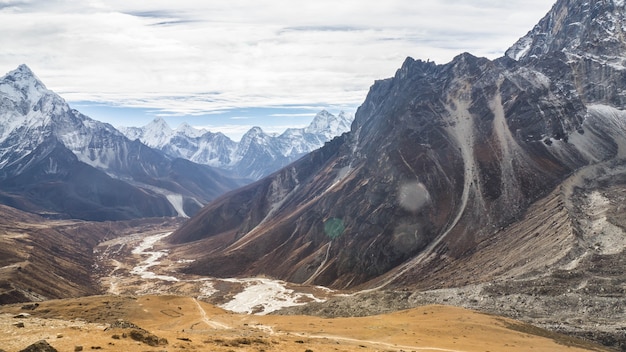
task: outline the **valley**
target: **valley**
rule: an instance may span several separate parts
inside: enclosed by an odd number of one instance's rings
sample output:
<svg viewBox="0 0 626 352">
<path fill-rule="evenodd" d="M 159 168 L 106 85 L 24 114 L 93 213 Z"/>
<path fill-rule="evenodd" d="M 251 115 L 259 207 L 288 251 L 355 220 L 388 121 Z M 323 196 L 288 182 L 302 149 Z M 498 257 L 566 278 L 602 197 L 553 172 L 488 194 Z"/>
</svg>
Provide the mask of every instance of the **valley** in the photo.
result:
<svg viewBox="0 0 626 352">
<path fill-rule="evenodd" d="M 267 314 L 285 307 L 301 305 L 311 302 L 320 302 L 336 294 L 331 290 L 322 287 L 298 285 L 262 277 L 248 278 L 232 278 L 220 279 L 180 273 L 181 268 L 194 260 L 175 256 L 173 248 L 163 240 L 172 233 L 156 231 L 121 237 L 100 243 L 94 250 L 96 260 L 94 273 L 98 277 L 104 293 L 116 295 L 175 295 L 195 297 L 200 300 L 218 305 L 230 311 L 247 314 Z"/>
<path fill-rule="evenodd" d="M 25 303 L 0 307 L 2 330 L 7 337 L 0 347 L 14 352 L 39 339 L 45 339 L 60 350 L 70 350 L 77 344 L 113 350 L 143 351 L 149 346 L 131 339 L 117 339 L 110 336 L 130 335 L 130 330 L 110 328 L 120 318 L 168 340 L 167 351 L 188 349 L 219 351 L 297 350 L 305 349 L 353 351 L 366 347 L 384 351 L 483 351 L 500 342 L 505 350 L 526 350 L 531 345 L 536 350 L 557 351 L 567 345 L 567 350 L 602 350 L 599 346 L 554 333 L 559 332 L 601 342 L 616 347 L 623 327 L 623 274 L 610 265 L 623 260 L 623 224 L 618 215 L 626 195 L 617 175 L 622 167 L 590 167 L 580 171 L 547 197 L 536 203 L 518 223 L 500 231 L 480 246 L 482 250 L 458 265 L 481 270 L 465 272 L 475 283 L 466 284 L 447 274 L 459 270 L 453 265 L 432 269 L 434 273 L 423 277 L 422 285 L 447 279 L 444 289 L 410 288 L 411 279 L 401 287 L 383 286 L 373 290 L 334 291 L 322 287 L 292 284 L 263 277 L 220 279 L 184 274 L 182 269 L 195 260 L 166 240 L 178 223 L 172 220 L 138 222 L 121 230 L 109 231 L 93 243 L 92 271 L 93 293 L 107 295 L 51 301 L 41 296 L 31 296 L 39 304 L 35 310 L 24 310 Z M 40 221 L 36 228 L 66 227 L 74 222 Z M 500 265 L 492 268 L 490 256 L 498 252 L 508 253 L 509 257 L 500 257 Z M 542 330 L 523 323 L 505 320 L 496 316 L 506 316 L 548 329 Z M 463 307 L 492 314 L 487 316 L 453 307 Z M 14 325 L 18 320 L 26 326 L 18 331 Z M 21 313 L 31 314 L 22 318 L 11 318 Z M 86 228 L 98 224 L 78 223 Z M 20 223 L 37 219 L 19 218 Z M 520 255 L 524 252 L 533 253 L 534 257 Z M 68 291 L 68 296 L 85 295 Z M 478 323 L 478 317 L 491 320 Z M 412 340 L 401 336 L 417 336 Z M 469 335 L 457 331 L 472 331 Z"/>
<path fill-rule="evenodd" d="M 547 274 L 523 279 L 504 279 L 477 285 L 466 285 L 450 282 L 451 288 L 428 290 L 386 287 L 372 291 L 334 291 L 322 287 L 292 284 L 263 277 L 218 279 L 181 273 L 181 269 L 194 261 L 165 240 L 178 225 L 176 219 L 154 220 L 125 225 L 118 224 L 93 242 L 92 277 L 93 291 L 89 293 L 67 293 L 66 297 L 88 295 L 82 298 L 56 299 L 40 296 L 29 298 L 39 302 L 35 305 L 22 303 L 0 306 L 0 347 L 6 351 L 18 351 L 43 338 L 60 351 L 72 350 L 77 346 L 117 351 L 169 350 L 230 351 L 360 351 L 367 348 L 376 351 L 526 351 L 530 348 L 539 351 L 605 350 L 598 345 L 498 316 L 507 316 L 567 334 L 601 340 L 584 334 L 590 330 L 584 326 L 602 324 L 607 337 L 620 330 L 619 316 L 624 314 L 619 305 L 620 296 L 602 298 L 597 292 L 586 294 L 576 276 L 558 286 L 548 284 Z M 621 204 L 613 195 L 621 194 L 616 187 L 606 202 L 596 191 L 580 192 L 581 177 L 573 177 L 571 191 L 578 197 L 590 197 L 589 202 Z M 558 214 L 544 208 L 559 207 L 559 197 L 567 192 L 557 190 L 554 195 L 537 204 L 544 214 Z M 36 227 L 41 229 L 82 225 L 85 229 L 98 224 L 47 221 L 42 219 Z M 132 338 L 137 335 L 156 336 L 169 342 L 153 346 Z M 600 215 L 594 209 L 595 219 L 618 210 L 607 206 Z M 564 294 L 563 290 L 580 285 L 579 290 Z M 575 310 L 594 307 L 586 315 Z M 577 267 L 586 267 L 584 254 Z M 533 209 L 527 217 L 538 221 Z M 18 218 L 22 222 L 37 220 L 32 218 Z M 572 328 L 579 328 L 581 333 L 573 333 Z M 65 268 L 65 274 L 76 269 Z"/>
<path fill-rule="evenodd" d="M 0 79 L 0 351 L 19 351 L 42 339 L 60 351 L 369 351 L 626 351 L 626 48 L 626 2 L 619 0 L 558 0 L 548 14 L 501 57 L 492 60 L 463 52 L 444 64 L 407 57 L 392 77 L 375 81 L 355 116 L 319 112 L 307 128 L 290 128 L 278 136 L 253 126 L 237 143 L 222 135 L 184 125 L 174 131 L 160 118 L 141 128 L 118 129 L 81 114 L 39 80 L 25 63 Z"/>
</svg>

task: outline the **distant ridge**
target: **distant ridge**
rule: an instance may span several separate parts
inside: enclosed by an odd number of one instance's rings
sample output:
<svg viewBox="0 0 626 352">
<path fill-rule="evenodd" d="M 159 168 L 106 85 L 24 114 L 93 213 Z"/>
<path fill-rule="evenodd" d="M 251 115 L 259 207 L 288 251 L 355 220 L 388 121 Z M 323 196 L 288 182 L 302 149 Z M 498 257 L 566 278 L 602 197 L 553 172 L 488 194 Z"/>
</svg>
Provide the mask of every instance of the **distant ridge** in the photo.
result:
<svg viewBox="0 0 626 352">
<path fill-rule="evenodd" d="M 119 129 L 131 140 L 138 139 L 148 146 L 158 149 L 173 157 L 183 158 L 198 163 L 212 166 L 234 172 L 237 176 L 255 180 L 267 175 L 296 160 L 306 154 L 321 147 L 333 138 L 349 131 L 353 117 L 341 112 L 336 116 L 324 110 L 317 114 L 311 123 L 305 128 L 289 128 L 281 134 L 267 134 L 259 127 L 254 127 L 244 134 L 240 142 L 235 142 L 220 132 L 215 133 L 205 130 L 198 130 L 185 123 L 174 130 L 161 118 L 157 118 L 145 126 L 141 127 L 125 127 Z"/>
</svg>

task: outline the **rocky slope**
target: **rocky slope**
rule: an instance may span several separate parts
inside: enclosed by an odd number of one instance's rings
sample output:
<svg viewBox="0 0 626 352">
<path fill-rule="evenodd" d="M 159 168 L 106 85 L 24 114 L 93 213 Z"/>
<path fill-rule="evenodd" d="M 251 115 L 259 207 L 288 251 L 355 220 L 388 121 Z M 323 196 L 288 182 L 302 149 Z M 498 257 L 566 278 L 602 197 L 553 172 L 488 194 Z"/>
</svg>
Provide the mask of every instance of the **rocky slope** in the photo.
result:
<svg viewBox="0 0 626 352">
<path fill-rule="evenodd" d="M 324 303 L 311 303 L 305 307 L 291 308 L 283 313 L 329 316 L 355 316 L 377 314 L 429 304 L 447 304 L 515 318 L 543 328 L 595 341 L 618 350 L 626 351 L 626 326 L 623 319 L 625 313 L 623 302 L 626 292 L 626 274 L 621 268 L 626 259 L 626 225 L 623 220 L 623 205 L 626 198 L 626 190 L 623 165 L 615 169 L 602 165 L 589 166 L 577 172 L 546 197 L 533 204 L 519 220 L 486 238 L 462 259 L 445 258 L 418 272 L 400 287 L 366 291 L 350 297 L 336 297 Z"/>
<path fill-rule="evenodd" d="M 590 15 L 581 1 L 559 1 L 548 15 L 521 43 L 530 43 L 528 50 L 511 49 L 508 56 L 492 61 L 465 53 L 443 66 L 408 58 L 393 78 L 375 82 L 356 116 L 350 132 L 271 176 L 211 203 L 172 236 L 173 243 L 186 244 L 181 250 L 201 257 L 187 271 L 220 276 L 266 274 L 296 282 L 319 284 L 338 288 L 355 287 L 367 288 L 417 284 L 423 287 L 435 288 L 465 278 L 466 284 L 484 281 L 486 276 L 466 276 L 464 270 L 438 275 L 439 263 L 461 263 L 473 253 L 480 253 L 480 243 L 504 240 L 499 231 L 520 219 L 534 202 L 547 196 L 570 175 L 585 165 L 604 163 L 620 164 L 626 147 L 626 118 L 621 101 L 624 68 L 618 59 L 624 57 L 622 37 L 602 30 L 608 27 L 621 34 L 623 2 L 595 1 Z M 603 50 L 586 51 L 595 35 L 604 35 Z M 542 262 L 532 251 L 521 252 L 519 261 Z M 528 274 L 523 269 L 514 274 L 498 274 L 511 276 Z M 579 32 L 569 30 L 580 21 Z M 420 282 L 426 273 L 433 279 Z"/>
<path fill-rule="evenodd" d="M 91 119 L 70 107 L 61 97 L 46 88 L 27 66 L 22 65 L 0 79 L 0 202 L 17 208 L 54 217 L 68 217 L 92 220 L 126 219 L 155 216 L 191 215 L 207 202 L 243 183 L 220 171 L 182 159 L 174 159 L 137 141 L 132 142 L 111 126 Z"/>
<path fill-rule="evenodd" d="M 212 166 L 230 171 L 241 177 L 256 180 L 268 175 L 294 161 L 306 154 L 323 146 L 325 142 L 348 131 L 353 118 L 342 111 L 336 116 L 324 110 L 317 114 L 312 122 L 306 128 L 291 128 L 278 135 L 265 133 L 260 127 L 254 127 L 245 134 L 239 142 L 235 142 L 221 133 L 214 133 L 204 130 L 197 130 L 185 123 L 175 130 L 171 129 L 164 120 L 159 118 L 147 125 L 140 128 L 136 127 L 121 128 L 122 132 L 130 139 L 138 139 L 147 145 L 160 150 L 173 157 L 182 158 L 198 163 Z"/>
</svg>

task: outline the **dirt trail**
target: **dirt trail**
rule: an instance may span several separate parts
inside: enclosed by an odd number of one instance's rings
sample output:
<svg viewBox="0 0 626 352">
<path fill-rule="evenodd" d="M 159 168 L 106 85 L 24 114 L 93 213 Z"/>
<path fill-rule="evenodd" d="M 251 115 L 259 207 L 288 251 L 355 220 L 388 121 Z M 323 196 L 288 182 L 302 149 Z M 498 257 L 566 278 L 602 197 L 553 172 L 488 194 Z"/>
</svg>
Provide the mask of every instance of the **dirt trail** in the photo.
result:
<svg viewBox="0 0 626 352">
<path fill-rule="evenodd" d="M 200 313 L 201 319 L 204 323 L 212 328 L 217 329 L 229 329 L 233 328 L 228 325 L 209 319 L 209 318 L 205 310 L 198 301 L 197 299 L 193 298 L 191 298 L 197 307 Z"/>
<path fill-rule="evenodd" d="M 307 338 L 316 339 L 328 339 L 347 342 L 354 343 L 361 345 L 365 345 L 382 346 L 386 348 L 392 348 L 396 349 L 399 348 L 403 350 L 418 351 L 427 351 L 450 352 L 465 352 L 465 350 L 449 349 L 433 347 L 422 347 L 402 345 L 395 344 L 378 341 L 358 339 L 346 337 L 337 336 L 333 335 L 318 335 L 296 334 L 291 335 L 299 336 Z"/>
</svg>

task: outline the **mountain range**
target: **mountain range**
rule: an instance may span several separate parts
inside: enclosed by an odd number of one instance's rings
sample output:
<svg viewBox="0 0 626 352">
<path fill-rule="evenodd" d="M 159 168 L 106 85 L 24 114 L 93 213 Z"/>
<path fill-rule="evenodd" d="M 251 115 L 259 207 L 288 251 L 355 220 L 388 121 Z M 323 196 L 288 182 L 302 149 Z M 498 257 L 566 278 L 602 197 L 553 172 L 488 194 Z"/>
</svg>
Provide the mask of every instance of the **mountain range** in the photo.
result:
<svg viewBox="0 0 626 352">
<path fill-rule="evenodd" d="M 243 185 L 245 181 L 219 170 L 183 159 L 171 157 L 138 141 L 131 141 L 110 125 L 96 121 L 71 108 L 62 98 L 47 88 L 25 64 L 0 79 L 0 203 L 49 217 L 70 218 L 89 220 L 116 220 L 145 217 L 186 216 L 195 213 L 206 203 L 227 191 Z"/>
<path fill-rule="evenodd" d="M 322 146 L 325 142 L 349 129 L 351 118 L 343 113 L 335 116 L 325 111 L 319 112 L 308 127 L 300 129 L 291 128 L 279 135 L 266 134 L 259 127 L 251 128 L 238 144 L 222 134 L 196 129 L 186 124 L 173 131 L 161 118 L 142 128 L 122 128 L 123 133 L 111 125 L 94 120 L 73 109 L 58 95 L 45 86 L 25 64 L 0 78 L 0 203 L 49 217 L 70 218 L 89 220 L 116 220 L 149 217 L 192 215 L 204 205 L 222 194 L 277 170 L 307 153 Z"/>
<path fill-rule="evenodd" d="M 580 219 L 580 192 L 593 190 L 590 180 L 604 179 L 593 187 L 607 187 L 623 179 L 626 138 L 626 74 L 626 9 L 623 1 L 606 0 L 591 2 L 559 0 L 539 24 L 498 59 L 492 60 L 463 53 L 444 65 L 408 58 L 392 78 L 376 81 L 357 112 L 350 131 L 273 175 L 212 202 L 172 235 L 169 240 L 197 259 L 185 269 L 190 273 L 216 276 L 267 275 L 294 282 L 344 288 L 408 287 L 431 289 L 541 273 L 545 275 L 576 265 L 589 255 L 587 241 L 613 246 L 597 232 L 586 235 Z M 555 196 L 554 217 L 542 233 L 512 226 L 526 217 L 534 204 Z M 490 262 L 484 253 L 510 253 L 514 250 L 517 256 L 499 264 Z M 462 263 L 480 263 L 483 274 L 468 276 Z M 513 239 L 537 250 L 522 251 L 509 247 Z M 616 252 L 623 249 L 618 241 Z"/>
<path fill-rule="evenodd" d="M 268 175 L 308 153 L 321 147 L 333 138 L 349 131 L 353 117 L 341 112 L 336 116 L 324 110 L 317 114 L 311 123 L 306 128 L 289 128 L 279 135 L 266 133 L 259 127 L 254 127 L 244 134 L 239 142 L 235 142 L 220 132 L 214 133 L 204 130 L 196 129 L 185 123 L 174 130 L 161 118 L 156 119 L 144 127 L 120 127 L 119 130 L 132 140 L 137 139 L 148 146 L 162 151 L 172 157 L 187 159 L 196 163 L 227 170 L 242 178 L 256 180 Z"/>
</svg>

